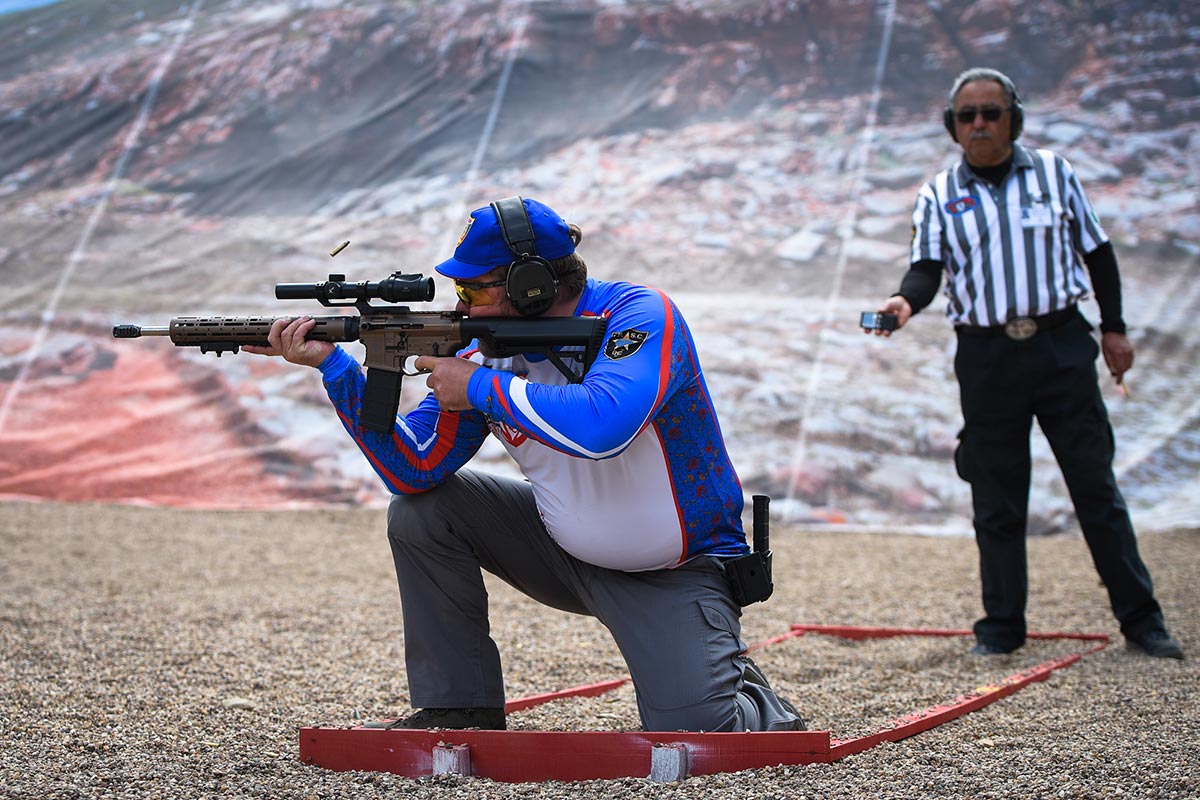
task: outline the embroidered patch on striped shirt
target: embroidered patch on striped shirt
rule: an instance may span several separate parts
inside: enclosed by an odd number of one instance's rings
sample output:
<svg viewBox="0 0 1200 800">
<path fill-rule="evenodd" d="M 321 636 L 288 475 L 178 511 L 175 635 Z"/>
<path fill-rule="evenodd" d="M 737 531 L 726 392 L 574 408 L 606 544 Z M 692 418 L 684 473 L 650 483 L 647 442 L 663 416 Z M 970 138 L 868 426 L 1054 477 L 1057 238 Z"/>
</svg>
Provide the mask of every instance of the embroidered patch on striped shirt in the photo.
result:
<svg viewBox="0 0 1200 800">
<path fill-rule="evenodd" d="M 977 201 L 972 195 L 967 195 L 948 201 L 944 206 L 947 213 L 954 216 L 960 215 L 976 207 Z"/>
</svg>

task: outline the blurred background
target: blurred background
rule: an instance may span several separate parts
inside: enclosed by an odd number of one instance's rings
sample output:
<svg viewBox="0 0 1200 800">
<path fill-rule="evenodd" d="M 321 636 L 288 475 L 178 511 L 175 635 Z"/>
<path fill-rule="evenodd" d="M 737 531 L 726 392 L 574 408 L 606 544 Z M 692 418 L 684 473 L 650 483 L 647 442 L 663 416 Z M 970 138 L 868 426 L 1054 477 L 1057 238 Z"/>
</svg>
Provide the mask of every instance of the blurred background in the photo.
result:
<svg viewBox="0 0 1200 800">
<path fill-rule="evenodd" d="M 221 508 L 384 505 L 387 495 L 332 413 L 316 371 L 242 354 L 217 358 L 158 339 L 113 340 L 113 324 L 166 325 L 173 316 L 315 314 L 319 305 L 274 299 L 274 283 L 320 281 L 332 272 L 375 281 L 397 270 L 427 273 L 450 253 L 470 210 L 510 193 L 536 197 L 581 226 L 591 275 L 653 284 L 671 293 L 688 317 L 743 487 L 773 496 L 775 512 L 798 525 L 970 534 L 969 494 L 951 465 L 960 418 L 943 297 L 890 340 L 862 335 L 856 319 L 894 291 L 906 269 L 911 207 L 919 186 L 959 155 L 939 119 L 953 78 L 967 66 L 995 66 L 1016 80 L 1026 108 L 1025 145 L 1055 149 L 1072 162 L 1117 250 L 1136 361 L 1127 398 L 1102 377 L 1118 443 L 1117 472 L 1140 530 L 1200 526 L 1200 339 L 1195 322 L 1200 290 L 1200 6 L 1192 2 L 863 0 L 499 2 L 149 0 L 0 2 L 0 497 Z M 1078 529 L 1045 440 L 1034 434 L 1033 534 Z M 488 444 L 474 466 L 511 474 L 501 446 Z M 420 378 L 407 380 L 401 407 L 410 408 L 426 390 Z M 453 306 L 451 286 L 440 278 L 431 310 Z"/>
</svg>

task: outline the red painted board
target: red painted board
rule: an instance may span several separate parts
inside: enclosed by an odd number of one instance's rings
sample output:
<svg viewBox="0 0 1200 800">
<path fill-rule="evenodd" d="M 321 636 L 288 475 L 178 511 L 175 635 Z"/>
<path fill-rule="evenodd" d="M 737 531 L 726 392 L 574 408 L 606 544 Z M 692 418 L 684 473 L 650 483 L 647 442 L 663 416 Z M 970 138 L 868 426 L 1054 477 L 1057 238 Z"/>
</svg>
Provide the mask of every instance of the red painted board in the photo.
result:
<svg viewBox="0 0 1200 800">
<path fill-rule="evenodd" d="M 823 634 L 858 640 L 907 636 L 938 636 L 945 637 L 974 636 L 974 631 L 967 629 L 908 628 L 813 624 L 794 624 L 790 627 L 794 631 Z M 1109 634 L 1100 633 L 1047 632 L 1030 632 L 1025 635 L 1031 639 L 1070 639 L 1092 641 L 1109 641 Z"/>
<path fill-rule="evenodd" d="M 899 741 L 976 710 L 1105 648 L 1110 637 L 1106 634 L 1058 633 L 1029 633 L 1030 638 L 1092 640 L 1100 643 L 1078 654 L 1052 659 L 950 702 L 893 720 L 885 729 L 858 739 L 831 741 L 828 731 L 719 733 L 383 730 L 356 728 L 300 728 L 300 759 L 305 763 L 335 770 L 383 771 L 413 777 L 432 774 L 433 749 L 440 745 L 468 745 L 473 774 L 504 782 L 562 781 L 649 776 L 653 744 L 686 744 L 691 776 L 788 764 L 826 763 L 863 751 L 885 741 Z M 970 636 L 972 631 L 961 630 L 794 624 L 789 633 L 758 643 L 757 648 L 810 632 L 861 639 L 909 635 L 942 636 Z M 509 701 L 506 710 L 519 710 L 561 698 L 597 695 L 625 684 L 627 677 Z"/>
<path fill-rule="evenodd" d="M 597 696 L 620 687 L 630 680 L 629 678 L 620 678 L 537 695 L 533 695 L 508 701 L 505 705 L 505 713 L 511 713 L 527 709 L 544 703 L 566 698 Z"/>
<path fill-rule="evenodd" d="M 1052 659 L 1002 679 L 998 684 L 981 687 L 973 694 L 963 695 L 946 705 L 938 705 L 900 718 L 891 722 L 888 727 L 873 734 L 855 739 L 842 741 L 835 740 L 832 744 L 832 761 L 861 752 L 885 741 L 894 742 L 912 736 L 979 709 L 1016 692 L 1033 682 L 1044 680 L 1055 670 L 1067 667 L 1079 661 L 1083 656 L 1102 649 L 1104 644 L 1084 652 Z"/>
<path fill-rule="evenodd" d="M 710 733 L 656 732 L 459 731 L 389 730 L 354 728 L 301 728 L 299 732 L 301 762 L 337 771 L 358 770 L 387 772 L 415 778 L 432 774 L 432 749 L 440 744 L 469 746 L 473 775 L 506 782 L 567 781 L 649 776 L 651 765 L 651 749 L 655 743 L 687 745 L 690 776 L 791 764 L 827 763 L 831 760 L 829 731 Z"/>
<path fill-rule="evenodd" d="M 1088 641 L 1097 641 L 1108 642 L 1111 638 L 1109 634 L 1103 633 L 1063 632 L 1028 632 L 1025 637 L 1033 639 L 1066 639 Z"/>
<path fill-rule="evenodd" d="M 792 630 L 828 635 L 857 640 L 906 636 L 960 636 L 973 635 L 971 630 L 921 628 L 904 628 L 840 625 L 810 624 L 792 624 Z"/>
</svg>

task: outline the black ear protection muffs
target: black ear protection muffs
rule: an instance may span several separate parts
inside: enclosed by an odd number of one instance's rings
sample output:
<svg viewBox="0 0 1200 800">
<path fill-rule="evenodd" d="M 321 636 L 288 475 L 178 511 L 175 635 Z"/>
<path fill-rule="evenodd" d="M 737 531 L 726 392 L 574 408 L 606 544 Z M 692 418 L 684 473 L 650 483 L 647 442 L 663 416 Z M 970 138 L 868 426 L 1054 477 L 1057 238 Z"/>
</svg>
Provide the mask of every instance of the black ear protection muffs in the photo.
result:
<svg viewBox="0 0 1200 800">
<path fill-rule="evenodd" d="M 507 298 L 521 316 L 538 316 L 548 311 L 556 300 L 558 281 L 549 262 L 537 255 L 534 233 L 523 199 L 519 196 L 512 196 L 491 203 L 506 244 L 516 257 L 509 266 L 505 289 Z"/>
<path fill-rule="evenodd" d="M 1010 141 L 1015 141 L 1020 135 L 1023 129 L 1023 106 L 1014 83 L 1005 75 L 999 71 L 988 69 L 970 70 L 959 78 L 951 92 L 950 99 L 943 113 L 943 124 L 954 141 L 958 143 L 953 105 L 956 94 L 965 83 L 977 80 L 993 80 L 1001 85 L 1010 99 Z"/>
</svg>

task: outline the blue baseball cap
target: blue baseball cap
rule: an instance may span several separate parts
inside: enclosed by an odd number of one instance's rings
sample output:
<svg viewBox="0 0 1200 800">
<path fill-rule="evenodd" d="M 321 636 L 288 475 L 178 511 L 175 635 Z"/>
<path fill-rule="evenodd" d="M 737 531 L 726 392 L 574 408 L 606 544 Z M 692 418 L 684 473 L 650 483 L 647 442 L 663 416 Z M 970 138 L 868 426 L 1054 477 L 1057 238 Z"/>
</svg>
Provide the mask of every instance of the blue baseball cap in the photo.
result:
<svg viewBox="0 0 1200 800">
<path fill-rule="evenodd" d="M 489 205 L 473 211 L 461 234 L 453 256 L 435 267 L 437 272 L 449 278 L 459 280 L 471 280 L 499 267 L 512 263 L 516 257 L 506 243 L 494 209 Z M 524 198 L 523 202 L 534 233 L 534 244 L 538 256 L 548 261 L 566 257 L 576 250 L 566 222 L 554 211 L 536 200 Z"/>
</svg>

